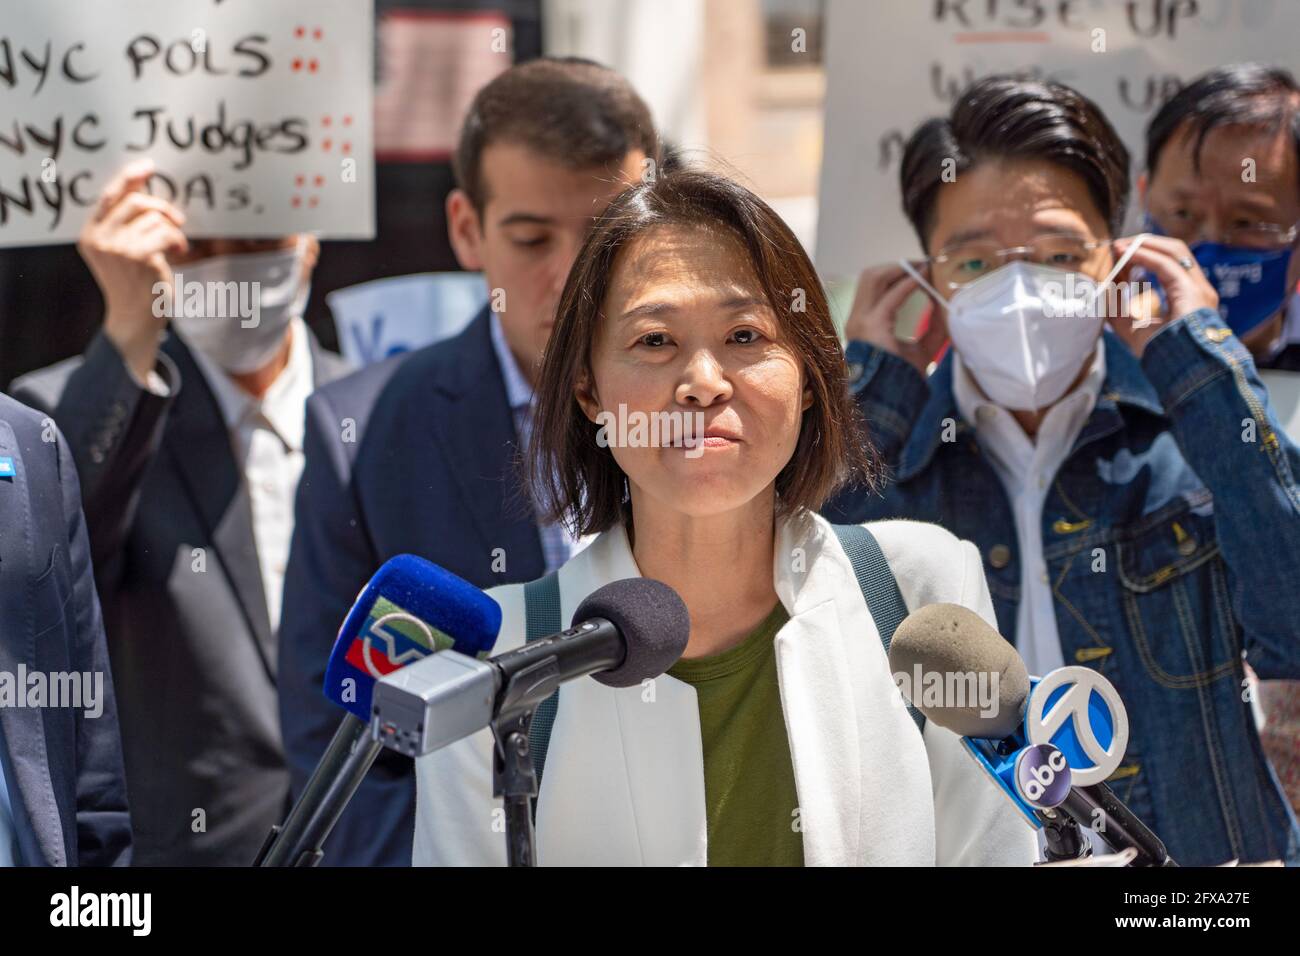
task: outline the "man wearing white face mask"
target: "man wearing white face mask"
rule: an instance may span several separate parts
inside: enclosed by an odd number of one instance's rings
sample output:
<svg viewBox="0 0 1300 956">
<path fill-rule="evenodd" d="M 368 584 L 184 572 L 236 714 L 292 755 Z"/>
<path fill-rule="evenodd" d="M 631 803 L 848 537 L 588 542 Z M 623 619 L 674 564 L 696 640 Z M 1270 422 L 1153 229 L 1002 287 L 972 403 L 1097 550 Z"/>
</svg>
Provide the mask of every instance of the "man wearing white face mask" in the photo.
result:
<svg viewBox="0 0 1300 956">
<path fill-rule="evenodd" d="M 1245 688 L 1244 660 L 1266 679 L 1300 677 L 1300 605 L 1293 583 L 1300 566 L 1300 451 L 1283 433 L 1250 354 L 1217 310 L 1218 296 L 1185 242 L 1165 235 L 1115 239 L 1129 191 L 1128 152 L 1095 104 L 1065 86 L 1011 77 L 990 77 L 967 88 L 947 117 L 926 122 L 910 138 L 900 170 L 905 210 L 927 254 L 923 265 L 885 266 L 865 272 L 847 328 L 850 386 L 893 479 L 882 495 L 848 494 L 825 510 L 837 522 L 904 517 L 934 522 L 979 545 L 1000 630 L 1038 675 L 1066 665 L 1096 668 L 1117 687 L 1131 721 L 1127 750 L 1107 780 L 1120 799 L 1161 837 L 1173 858 L 1184 865 L 1300 859 L 1300 830 L 1261 749 Z M 934 299 L 929 326 L 916 342 L 895 337 L 896 312 L 920 288 Z M 1130 283 L 1138 267 L 1161 283 L 1164 299 Z M 927 378 L 926 369 L 949 336 L 953 347 Z"/>
<path fill-rule="evenodd" d="M 302 319 L 319 246 L 309 235 L 257 240 L 187 239 L 181 211 L 144 191 L 153 166 L 147 160 L 129 167 L 106 189 L 80 237 L 79 248 L 105 296 L 105 325 L 82 355 L 16 380 L 13 394 L 52 415 L 67 435 L 78 469 L 118 699 L 137 863 L 148 865 L 249 865 L 271 826 L 283 818 L 288 792 L 276 697 L 276 638 L 302 453 L 305 401 L 314 388 L 346 372 L 343 361 L 320 347 Z"/>
</svg>

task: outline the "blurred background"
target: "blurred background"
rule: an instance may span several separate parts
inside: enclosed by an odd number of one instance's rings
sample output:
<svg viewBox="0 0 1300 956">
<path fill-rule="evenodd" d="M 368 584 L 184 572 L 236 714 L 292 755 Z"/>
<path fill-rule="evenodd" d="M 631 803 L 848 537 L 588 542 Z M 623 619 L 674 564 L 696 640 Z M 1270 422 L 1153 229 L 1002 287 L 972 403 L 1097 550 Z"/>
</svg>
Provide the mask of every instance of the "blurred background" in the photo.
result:
<svg viewBox="0 0 1300 956">
<path fill-rule="evenodd" d="M 476 90 L 507 65 L 505 59 L 461 41 L 463 30 L 497 22 L 508 29 L 515 63 L 542 55 L 577 55 L 595 59 L 626 75 L 649 104 L 666 139 L 681 148 L 687 159 L 725 157 L 730 169 L 770 202 L 810 247 L 816 228 L 816 191 L 821 161 L 825 0 L 469 0 L 376 0 L 375 140 L 377 168 L 377 239 L 364 242 L 325 241 L 306 318 L 328 348 L 339 346 L 326 295 L 333 290 L 384 277 L 458 269 L 447 240 L 443 201 L 453 185 L 449 156 L 463 114 Z M 72 245 L 0 249 L 0 388 L 22 373 L 80 352 L 100 325 L 103 305 L 92 278 Z M 795 28 L 804 31 L 798 43 L 790 41 Z"/>
</svg>

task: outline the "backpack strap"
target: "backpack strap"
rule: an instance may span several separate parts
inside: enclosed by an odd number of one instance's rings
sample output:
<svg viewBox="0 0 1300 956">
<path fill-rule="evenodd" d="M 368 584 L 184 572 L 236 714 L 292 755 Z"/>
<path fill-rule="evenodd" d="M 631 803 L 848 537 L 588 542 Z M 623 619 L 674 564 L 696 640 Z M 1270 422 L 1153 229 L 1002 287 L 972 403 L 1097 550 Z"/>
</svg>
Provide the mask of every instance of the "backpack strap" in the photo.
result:
<svg viewBox="0 0 1300 956">
<path fill-rule="evenodd" d="M 527 644 L 562 630 L 560 592 L 557 573 L 553 571 L 524 585 Z M 529 734 L 529 746 L 536 775 L 540 786 L 550 738 L 558 706 L 558 689 L 536 707 Z"/>
<path fill-rule="evenodd" d="M 883 647 L 887 656 L 894 632 L 908 612 L 894 575 L 873 534 L 861 525 L 834 525 L 833 527 L 842 547 L 852 564 L 860 589 L 878 629 Z M 925 718 L 910 702 L 906 702 L 908 711 L 920 731 L 924 732 Z"/>
</svg>

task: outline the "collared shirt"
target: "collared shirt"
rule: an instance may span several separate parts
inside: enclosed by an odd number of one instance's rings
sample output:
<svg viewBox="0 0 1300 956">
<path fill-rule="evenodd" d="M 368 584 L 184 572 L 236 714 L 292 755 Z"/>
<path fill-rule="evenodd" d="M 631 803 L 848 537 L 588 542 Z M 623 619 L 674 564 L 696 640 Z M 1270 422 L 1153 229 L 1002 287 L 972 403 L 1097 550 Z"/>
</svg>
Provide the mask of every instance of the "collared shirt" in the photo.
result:
<svg viewBox="0 0 1300 956">
<path fill-rule="evenodd" d="M 497 314 L 493 311 L 490 315 L 490 332 L 492 344 L 502 373 L 508 402 L 521 448 L 526 448 L 531 437 L 534 391 L 519 367 L 507 343 Z M 546 570 L 551 571 L 561 566 L 589 542 L 589 538 L 575 540 L 561 524 L 538 525 Z"/>
<path fill-rule="evenodd" d="M 1048 409 L 1034 439 L 1030 439 L 1009 411 L 989 401 L 955 352 L 953 358 L 953 393 L 960 414 L 975 427 L 976 437 L 1007 492 L 1015 519 L 1021 563 L 1021 592 L 1017 621 L 1017 648 L 1031 675 L 1040 676 L 1064 664 L 1042 541 L 1042 512 L 1047 490 L 1095 406 L 1105 377 L 1104 344 L 1099 338 L 1089 370 L 1082 382 Z"/>
<path fill-rule="evenodd" d="M 281 612 L 282 590 L 293 527 L 295 493 L 304 462 L 305 403 L 313 389 L 313 367 L 307 328 L 299 317 L 291 321 L 292 336 L 288 363 L 260 400 L 253 398 L 196 347 L 190 350 L 218 404 L 231 439 L 233 453 L 249 490 L 255 544 L 272 631 L 277 630 Z"/>
<path fill-rule="evenodd" d="M 1300 293 L 1293 293 L 1288 299 L 1282 327 L 1277 338 L 1266 347 L 1264 362 L 1270 362 L 1289 346 L 1300 343 Z"/>
</svg>

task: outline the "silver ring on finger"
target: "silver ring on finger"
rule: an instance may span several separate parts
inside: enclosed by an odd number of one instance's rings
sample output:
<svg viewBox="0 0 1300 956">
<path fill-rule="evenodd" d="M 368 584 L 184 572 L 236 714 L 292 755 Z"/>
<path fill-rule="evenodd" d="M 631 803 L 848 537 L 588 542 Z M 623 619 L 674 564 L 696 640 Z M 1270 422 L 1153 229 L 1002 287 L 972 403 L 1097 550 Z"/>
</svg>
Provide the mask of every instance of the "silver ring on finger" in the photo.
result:
<svg viewBox="0 0 1300 956">
<path fill-rule="evenodd" d="M 1183 257 L 1178 260 L 1179 264 L 1187 271 L 1193 271 L 1196 267 L 1196 263 L 1194 259 L 1190 257 Z"/>
</svg>

